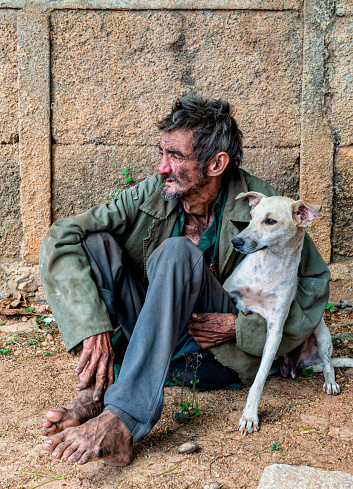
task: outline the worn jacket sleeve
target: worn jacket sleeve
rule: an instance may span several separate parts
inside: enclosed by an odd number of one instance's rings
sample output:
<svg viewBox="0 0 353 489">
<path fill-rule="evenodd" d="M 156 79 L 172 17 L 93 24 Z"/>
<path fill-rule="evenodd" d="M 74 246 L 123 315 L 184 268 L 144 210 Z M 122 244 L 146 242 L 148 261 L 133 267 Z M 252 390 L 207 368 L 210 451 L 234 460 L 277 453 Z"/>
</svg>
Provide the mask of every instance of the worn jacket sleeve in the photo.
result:
<svg viewBox="0 0 353 489">
<path fill-rule="evenodd" d="M 306 234 L 301 259 L 298 271 L 298 286 L 296 296 L 291 306 L 290 311 L 284 326 L 283 337 L 277 355 L 283 355 L 303 343 L 313 332 L 322 318 L 329 297 L 329 281 L 330 273 L 325 263 L 308 235 Z M 257 314 L 244 314 L 240 312 L 235 322 L 236 334 L 236 342 L 239 349 L 251 355 L 261 356 L 265 345 L 267 330 L 265 320 Z"/>
<path fill-rule="evenodd" d="M 113 328 L 105 305 L 99 296 L 97 288 L 91 276 L 89 263 L 81 244 L 82 239 L 92 232 L 113 231 L 118 235 L 123 233 L 129 220 L 129 209 L 128 200 L 124 192 L 119 198 L 111 203 L 95 207 L 77 216 L 60 220 L 53 224 L 43 241 L 40 253 L 40 274 L 46 296 L 58 325 L 64 342 L 68 351 L 81 343 L 84 339 L 93 335 L 112 330 Z"/>
</svg>

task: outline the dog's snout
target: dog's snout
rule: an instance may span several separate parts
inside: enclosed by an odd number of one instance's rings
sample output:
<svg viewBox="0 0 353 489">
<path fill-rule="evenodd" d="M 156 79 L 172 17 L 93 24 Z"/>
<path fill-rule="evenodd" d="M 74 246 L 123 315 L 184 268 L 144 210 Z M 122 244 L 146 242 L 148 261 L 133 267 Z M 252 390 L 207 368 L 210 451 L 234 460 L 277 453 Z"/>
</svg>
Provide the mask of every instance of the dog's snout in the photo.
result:
<svg viewBox="0 0 353 489">
<path fill-rule="evenodd" d="M 237 250 L 241 249 L 241 247 L 245 244 L 245 240 L 239 237 L 237 237 L 232 240 L 233 247 Z"/>
</svg>

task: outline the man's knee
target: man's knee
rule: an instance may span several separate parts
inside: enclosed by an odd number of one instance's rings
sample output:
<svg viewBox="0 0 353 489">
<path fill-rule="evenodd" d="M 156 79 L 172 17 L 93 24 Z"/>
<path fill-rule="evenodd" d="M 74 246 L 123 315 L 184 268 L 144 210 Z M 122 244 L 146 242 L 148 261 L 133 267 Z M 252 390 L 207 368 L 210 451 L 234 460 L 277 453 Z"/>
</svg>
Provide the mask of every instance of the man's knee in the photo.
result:
<svg viewBox="0 0 353 489">
<path fill-rule="evenodd" d="M 173 237 L 167 239 L 157 248 L 153 252 L 147 262 L 147 269 L 158 264 L 166 263 L 169 267 L 174 263 L 181 266 L 183 264 L 193 265 L 202 260 L 203 254 L 199 248 L 191 242 L 193 241 L 186 237 Z"/>
</svg>

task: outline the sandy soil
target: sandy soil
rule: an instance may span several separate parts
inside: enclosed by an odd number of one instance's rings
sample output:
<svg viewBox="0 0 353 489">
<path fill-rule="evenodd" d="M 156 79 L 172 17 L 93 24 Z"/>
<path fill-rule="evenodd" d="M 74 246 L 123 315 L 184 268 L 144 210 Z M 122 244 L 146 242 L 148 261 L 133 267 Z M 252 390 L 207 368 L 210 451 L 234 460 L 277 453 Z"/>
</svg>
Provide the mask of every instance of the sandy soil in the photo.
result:
<svg viewBox="0 0 353 489">
<path fill-rule="evenodd" d="M 33 489 L 42 485 L 48 489 L 105 488 L 168 488 L 172 489 L 201 488 L 212 480 L 209 474 L 226 488 L 256 488 L 264 467 L 274 463 L 288 463 L 294 465 L 308 465 L 329 470 L 340 470 L 353 474 L 352 446 L 353 432 L 353 381 L 352 370 L 336 369 L 336 375 L 342 391 L 339 396 L 330 397 L 322 392 L 322 374 L 311 377 L 301 377 L 296 381 L 273 377 L 267 381 L 260 406 L 261 428 L 258 433 L 242 437 L 236 429 L 249 388 L 243 388 L 239 391 L 217 391 L 198 394 L 201 416 L 188 425 L 178 425 L 171 419 L 180 401 L 180 387 L 165 388 L 165 403 L 161 420 L 143 442 L 135 444 L 134 461 L 128 468 L 118 469 L 106 466 L 102 461 L 78 467 L 57 461 L 41 449 L 42 438 L 37 434 L 47 408 L 67 404 L 75 395 L 76 378 L 73 373 L 77 360 L 67 355 L 55 324 L 45 326 L 32 316 L 8 318 L 0 315 L 0 362 L 1 366 L 0 439 L 0 486 L 4 489 Z M 351 310 L 327 312 L 327 322 L 332 323 L 331 332 L 353 332 L 353 314 Z M 353 342 L 335 341 L 334 356 L 353 356 Z M 177 453 L 178 446 L 188 441 L 198 442 L 199 450 L 193 454 L 181 455 Z"/>
</svg>

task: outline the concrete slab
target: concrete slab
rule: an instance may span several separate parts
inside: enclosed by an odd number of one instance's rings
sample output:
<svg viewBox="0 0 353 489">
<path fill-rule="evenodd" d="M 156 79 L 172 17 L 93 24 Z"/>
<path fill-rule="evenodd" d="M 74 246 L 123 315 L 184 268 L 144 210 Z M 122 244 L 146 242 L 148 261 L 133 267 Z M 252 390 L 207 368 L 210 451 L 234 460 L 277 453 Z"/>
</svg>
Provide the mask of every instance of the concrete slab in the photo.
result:
<svg viewBox="0 0 353 489">
<path fill-rule="evenodd" d="M 353 476 L 347 473 L 335 471 L 326 471 L 316 468 L 300 466 L 300 467 L 291 466 L 286 464 L 275 464 L 265 468 L 261 478 L 257 489 L 291 489 L 295 488 L 306 489 L 351 489 L 353 486 Z"/>
</svg>

